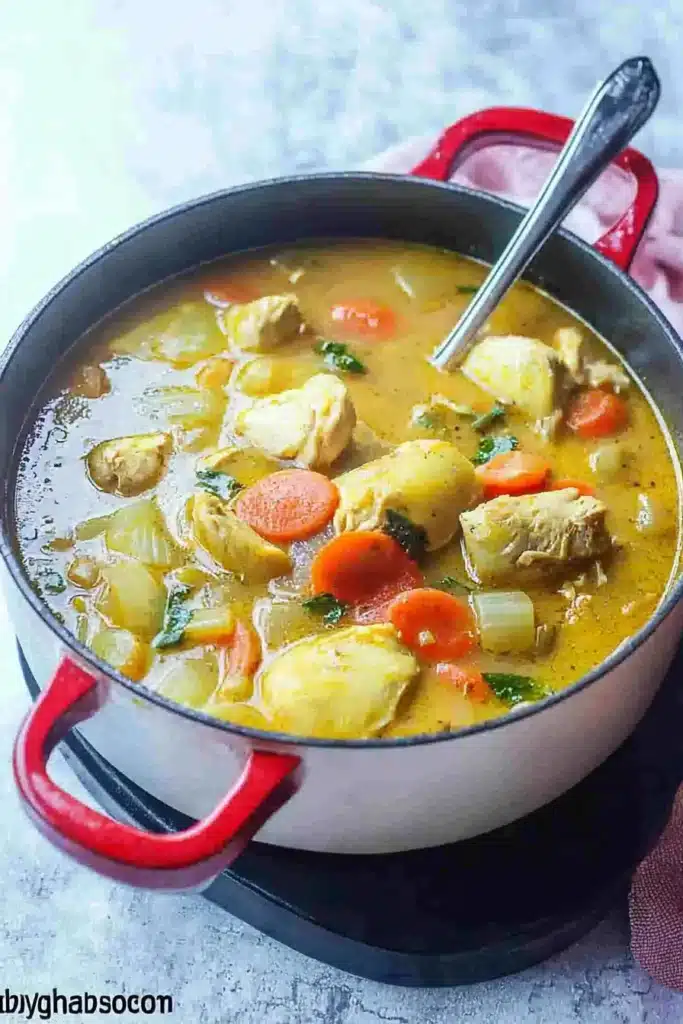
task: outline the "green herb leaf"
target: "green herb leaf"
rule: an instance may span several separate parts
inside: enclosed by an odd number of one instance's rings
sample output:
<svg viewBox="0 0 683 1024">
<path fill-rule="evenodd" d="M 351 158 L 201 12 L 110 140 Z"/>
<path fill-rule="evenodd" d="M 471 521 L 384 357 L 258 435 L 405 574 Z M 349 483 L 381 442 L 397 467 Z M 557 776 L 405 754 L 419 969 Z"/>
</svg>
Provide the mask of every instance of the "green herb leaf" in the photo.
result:
<svg viewBox="0 0 683 1024">
<path fill-rule="evenodd" d="M 482 465 L 490 461 L 494 456 L 515 450 L 518 446 L 518 441 L 516 437 L 509 435 L 496 435 L 483 438 L 479 443 L 479 447 L 477 452 L 471 460 L 477 466 Z"/>
<path fill-rule="evenodd" d="M 161 649 L 179 644 L 183 640 L 184 631 L 191 618 L 192 611 L 183 604 L 193 589 L 185 584 L 179 584 L 172 587 L 168 595 L 161 632 L 151 641 L 154 648 Z"/>
<path fill-rule="evenodd" d="M 537 701 L 547 696 L 547 692 L 531 677 L 507 673 L 486 672 L 481 675 L 491 688 L 498 699 L 510 706 L 514 706 L 520 703 L 528 701 Z"/>
<path fill-rule="evenodd" d="M 47 571 L 41 578 L 41 585 L 43 590 L 50 595 L 57 595 L 63 593 L 67 587 L 67 583 L 60 573 L 55 571 Z"/>
<path fill-rule="evenodd" d="M 434 588 L 461 595 L 465 595 L 473 592 L 474 588 L 466 584 L 453 576 L 448 575 L 430 585 Z"/>
<path fill-rule="evenodd" d="M 473 428 L 479 432 L 484 432 L 493 423 L 505 417 L 506 410 L 501 404 L 495 403 L 491 409 L 486 413 L 477 417 L 472 424 Z"/>
<path fill-rule="evenodd" d="M 243 487 L 243 486 L 236 478 L 229 474 L 213 469 L 201 469 L 196 472 L 197 484 L 205 490 L 220 498 L 228 500 L 235 496 Z"/>
<path fill-rule="evenodd" d="M 315 351 L 324 356 L 326 362 L 331 368 L 354 374 L 363 374 L 367 372 L 365 365 L 349 351 L 346 344 L 322 339 L 315 347 Z"/>
<path fill-rule="evenodd" d="M 456 286 L 456 291 L 460 294 L 475 294 L 479 290 L 479 286 L 463 285 Z"/>
<path fill-rule="evenodd" d="M 349 608 L 348 604 L 339 600 L 333 595 L 329 593 L 321 593 L 303 601 L 303 607 L 313 614 L 322 616 L 324 622 L 329 625 L 337 625 L 347 612 Z"/>
<path fill-rule="evenodd" d="M 413 523 L 406 516 L 392 509 L 387 509 L 385 515 L 385 521 L 382 528 L 384 532 L 396 540 L 412 560 L 419 561 L 426 552 L 427 542 L 427 534 L 424 528 Z"/>
</svg>

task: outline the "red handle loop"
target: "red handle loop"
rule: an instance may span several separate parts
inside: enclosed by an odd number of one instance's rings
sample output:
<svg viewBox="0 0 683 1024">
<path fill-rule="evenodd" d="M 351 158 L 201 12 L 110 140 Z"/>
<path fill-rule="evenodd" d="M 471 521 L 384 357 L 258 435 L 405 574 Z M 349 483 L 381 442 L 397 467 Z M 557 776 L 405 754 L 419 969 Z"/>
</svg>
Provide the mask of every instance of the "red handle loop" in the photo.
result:
<svg viewBox="0 0 683 1024">
<path fill-rule="evenodd" d="M 297 789 L 296 775 L 301 760 L 295 756 L 255 750 L 250 751 L 243 773 L 226 797 L 208 817 L 182 832 L 166 835 L 152 834 L 113 820 L 90 808 L 59 788 L 47 775 L 46 766 L 50 753 L 70 728 L 93 715 L 107 700 L 108 682 L 96 679 L 69 659 L 65 659 L 21 726 L 14 748 L 14 773 L 17 787 L 29 816 L 51 842 L 88 867 L 115 880 L 150 888 L 179 890 L 202 887 L 232 862 L 257 830 Z"/>
<path fill-rule="evenodd" d="M 571 119 L 533 109 L 500 107 L 488 109 L 468 116 L 445 130 L 428 156 L 412 170 L 412 174 L 444 181 L 448 180 L 458 159 L 469 144 L 488 145 L 495 141 L 512 141 L 521 142 L 525 139 L 537 144 L 561 146 L 570 134 L 574 123 Z M 655 206 L 658 194 L 658 180 L 654 167 L 646 157 L 635 149 L 626 148 L 613 160 L 613 164 L 632 175 L 636 183 L 636 192 L 633 202 L 617 222 L 594 244 L 594 248 L 624 270 L 628 270 Z M 495 139 L 491 136 L 505 137 Z"/>
</svg>

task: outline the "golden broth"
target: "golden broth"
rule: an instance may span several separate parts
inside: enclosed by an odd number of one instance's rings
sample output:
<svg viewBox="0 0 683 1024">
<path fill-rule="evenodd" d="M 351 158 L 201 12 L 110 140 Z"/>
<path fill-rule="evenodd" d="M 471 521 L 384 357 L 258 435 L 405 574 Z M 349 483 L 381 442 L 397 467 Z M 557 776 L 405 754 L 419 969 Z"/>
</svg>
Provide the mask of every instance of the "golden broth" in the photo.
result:
<svg viewBox="0 0 683 1024">
<path fill-rule="evenodd" d="M 463 257 L 414 245 L 374 240 L 275 249 L 232 257 L 140 296 L 81 341 L 41 412 L 22 459 L 16 501 L 21 552 L 28 575 L 50 608 L 88 644 L 101 624 L 91 591 L 67 582 L 67 568 L 77 553 L 103 563 L 109 558 L 100 535 L 73 543 L 75 525 L 113 511 L 129 500 L 98 491 L 88 480 L 82 459 L 95 443 L 119 436 L 166 429 L 168 424 L 144 402 L 145 388 L 194 384 L 202 362 L 183 368 L 133 355 L 112 355 L 122 334 L 160 312 L 187 301 L 203 301 L 204 284 L 222 275 L 236 295 L 254 296 L 294 292 L 311 332 L 276 352 L 274 358 L 291 387 L 326 369 L 312 345 L 320 337 L 344 340 L 368 370 L 363 376 L 344 375 L 360 422 L 351 450 L 341 457 L 330 476 L 374 457 L 404 440 L 433 437 L 433 429 L 416 423 L 414 409 L 436 394 L 481 412 L 491 408 L 492 398 L 458 372 L 446 376 L 431 366 L 427 357 L 459 317 L 486 272 L 483 266 Z M 479 654 L 467 660 L 486 669 L 517 672 L 538 678 L 549 689 L 562 689 L 597 665 L 652 615 L 676 566 L 679 530 L 678 477 L 665 431 L 646 394 L 634 380 L 628 391 L 629 424 L 619 437 L 633 457 L 616 481 L 601 483 L 592 475 L 588 459 L 601 442 L 584 440 L 564 429 L 551 443 L 543 440 L 513 407 L 507 410 L 504 430 L 518 438 L 520 449 L 549 457 L 555 478 L 586 480 L 608 507 L 609 529 L 621 544 L 608 566 L 590 565 L 567 576 L 523 587 L 534 601 L 537 622 L 560 628 L 549 653 L 505 658 Z M 284 580 L 248 587 L 184 548 L 186 561 L 209 572 L 238 615 L 255 623 L 263 641 L 266 662 L 282 646 L 327 627 L 301 609 L 305 571 L 295 574 L 298 588 Z M 458 728 L 508 711 L 496 698 L 480 704 L 470 700 L 432 670 L 424 669 L 399 706 L 398 714 L 382 735 L 393 736 Z M 615 362 L 617 356 L 580 321 L 541 292 L 523 283 L 516 286 L 491 318 L 488 333 L 529 335 L 551 344 L 556 329 L 578 324 L 595 356 Z M 191 451 L 176 446 L 167 471 L 153 492 L 172 532 L 178 537 L 184 506 L 193 490 L 197 455 L 233 441 L 229 414 L 246 401 L 229 383 L 225 390 L 229 416 L 192 440 Z M 335 304 L 361 298 L 391 307 L 396 319 L 395 333 L 384 341 L 346 335 L 329 313 Z M 204 658 L 208 680 L 220 685 L 227 671 L 227 652 L 209 645 L 191 650 L 146 651 L 152 662 L 144 684 L 163 690 L 170 670 Z M 258 680 L 253 694 L 240 690 L 206 709 L 227 719 L 270 729 L 279 725 L 259 712 Z M 458 538 L 428 557 L 423 569 L 428 584 L 447 575 L 468 579 Z M 74 365 L 101 363 L 110 381 L 110 391 L 95 400 L 73 393 Z M 456 416 L 447 433 L 467 457 L 473 457 L 481 437 L 467 416 Z M 656 509 L 656 529 L 643 529 L 642 510 L 647 501 Z M 288 601 L 272 606 L 273 592 Z M 306 565 L 306 544 L 296 548 Z"/>
</svg>

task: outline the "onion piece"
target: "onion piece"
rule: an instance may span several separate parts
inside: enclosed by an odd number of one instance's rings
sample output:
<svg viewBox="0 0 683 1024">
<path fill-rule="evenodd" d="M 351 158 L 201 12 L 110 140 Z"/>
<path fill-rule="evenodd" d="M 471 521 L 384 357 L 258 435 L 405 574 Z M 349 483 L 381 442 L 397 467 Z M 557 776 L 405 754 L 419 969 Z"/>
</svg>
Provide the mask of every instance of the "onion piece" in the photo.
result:
<svg viewBox="0 0 683 1024">
<path fill-rule="evenodd" d="M 219 428 L 223 417 L 226 401 L 224 393 L 208 389 L 199 389 L 183 385 L 175 386 L 150 386 L 145 389 L 139 403 L 141 410 L 188 430 L 209 427 Z"/>
<path fill-rule="evenodd" d="M 129 355 L 139 359 L 166 361 L 179 368 L 191 366 L 198 362 L 219 354 L 225 349 L 225 340 L 219 329 L 213 308 L 204 301 L 187 301 L 178 306 L 174 306 L 137 326 L 112 341 L 109 347 L 113 355 Z"/>
<path fill-rule="evenodd" d="M 477 618 L 482 649 L 494 653 L 519 652 L 529 650 L 535 646 L 535 616 L 533 603 L 526 593 L 520 592 L 489 591 L 473 595 L 472 600 Z"/>
<path fill-rule="evenodd" d="M 106 628 L 98 631 L 93 638 L 90 645 L 94 653 L 116 669 L 136 682 L 141 680 L 147 672 L 151 659 L 151 655 L 148 645 L 127 630 Z"/>
<path fill-rule="evenodd" d="M 143 499 L 120 508 L 109 517 L 105 533 L 106 546 L 109 550 L 135 559 L 149 566 L 167 570 L 180 562 L 179 552 L 168 530 L 165 520 L 154 499 Z"/>
<path fill-rule="evenodd" d="M 651 494 L 639 493 L 637 497 L 637 512 L 635 518 L 636 529 L 641 533 L 654 537 L 658 537 L 668 534 L 675 534 L 677 524 L 675 510 Z"/>
<path fill-rule="evenodd" d="M 143 564 L 133 560 L 101 566 L 100 573 L 105 585 L 95 603 L 96 610 L 113 625 L 129 631 L 146 640 L 151 640 L 161 628 L 166 600 L 166 590 L 158 578 Z"/>
<path fill-rule="evenodd" d="M 591 469 L 599 483 L 603 484 L 613 482 L 625 473 L 633 461 L 633 453 L 620 441 L 611 441 L 600 445 L 589 455 L 588 462 Z"/>
</svg>

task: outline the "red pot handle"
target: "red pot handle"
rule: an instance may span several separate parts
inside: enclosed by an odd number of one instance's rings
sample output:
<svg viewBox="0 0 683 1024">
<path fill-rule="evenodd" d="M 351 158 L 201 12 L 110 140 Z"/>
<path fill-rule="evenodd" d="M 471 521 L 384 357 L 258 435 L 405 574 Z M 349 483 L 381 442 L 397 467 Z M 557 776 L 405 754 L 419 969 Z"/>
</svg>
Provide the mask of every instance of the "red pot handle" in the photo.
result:
<svg viewBox="0 0 683 1024">
<path fill-rule="evenodd" d="M 36 826 L 53 844 L 87 866 L 108 877 L 131 884 L 150 888 L 179 890 L 202 887 L 233 861 L 256 831 L 296 791 L 299 757 L 254 749 L 248 754 L 244 771 L 227 796 L 208 817 L 180 833 L 155 835 L 115 821 L 91 809 L 58 787 L 47 774 L 46 767 L 50 753 L 72 726 L 91 717 L 106 702 L 109 686 L 105 679 L 97 679 L 66 658 L 23 722 L 14 747 L 14 776 L 24 806 Z"/>
<path fill-rule="evenodd" d="M 572 119 L 532 109 L 499 107 L 489 109 L 467 116 L 445 130 L 428 156 L 412 169 L 412 174 L 444 181 L 448 180 L 458 159 L 469 144 L 489 145 L 493 141 L 518 141 L 529 140 L 538 144 L 561 146 L 566 140 L 574 125 Z M 633 202 L 613 227 L 594 244 L 594 248 L 613 262 L 622 270 L 627 271 L 655 206 L 658 194 L 658 178 L 653 165 L 643 154 L 632 148 L 626 148 L 613 160 L 613 164 L 634 176 L 636 184 L 636 193 Z M 495 135 L 504 136 L 504 140 L 490 138 Z"/>
</svg>

